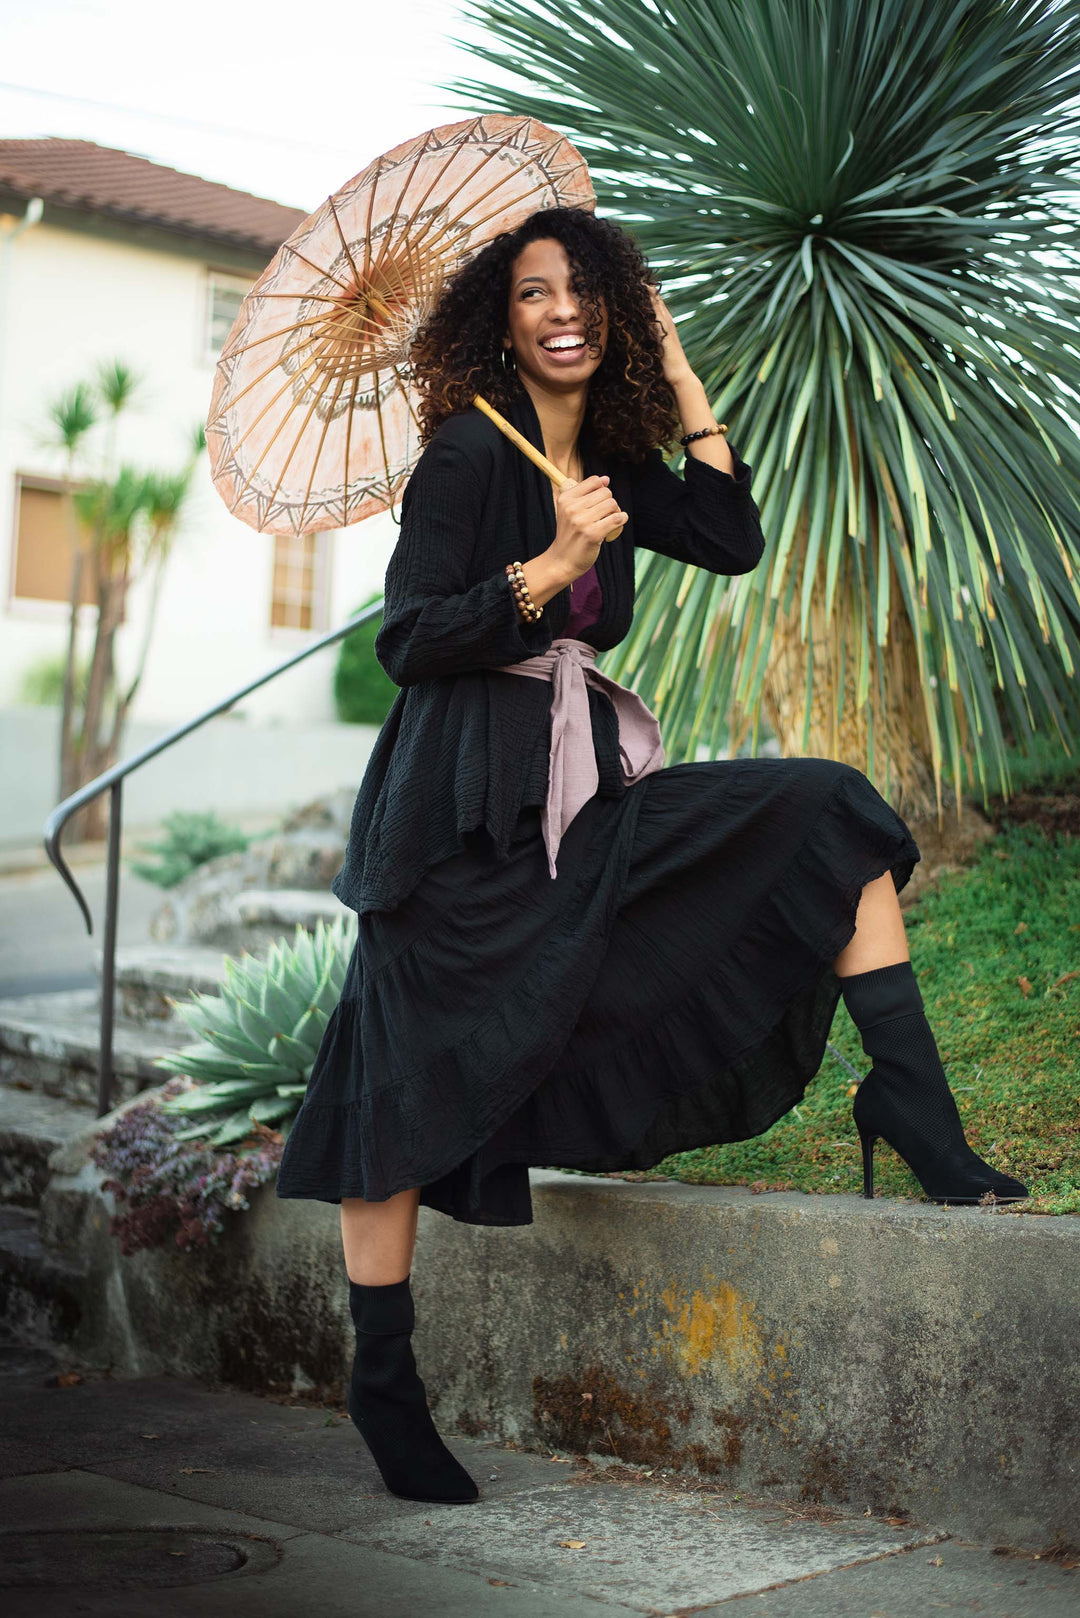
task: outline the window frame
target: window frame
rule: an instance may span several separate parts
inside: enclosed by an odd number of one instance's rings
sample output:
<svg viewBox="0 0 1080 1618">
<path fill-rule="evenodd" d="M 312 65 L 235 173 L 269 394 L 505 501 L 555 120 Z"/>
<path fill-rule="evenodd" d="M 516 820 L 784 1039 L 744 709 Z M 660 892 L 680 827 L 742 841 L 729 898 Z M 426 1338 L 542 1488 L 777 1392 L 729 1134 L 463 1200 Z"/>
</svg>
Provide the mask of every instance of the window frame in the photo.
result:
<svg viewBox="0 0 1080 1618">
<path fill-rule="evenodd" d="M 66 620 L 70 613 L 70 596 L 51 599 L 17 594 L 20 529 L 20 513 L 22 490 L 27 487 L 46 493 L 64 493 L 77 492 L 90 486 L 90 479 L 70 479 L 26 471 L 16 468 L 12 475 L 12 497 L 6 609 L 9 616 L 31 620 L 51 622 Z M 98 611 L 97 602 L 82 602 L 77 610 L 80 621 L 93 623 Z"/>
<path fill-rule="evenodd" d="M 331 582 L 333 551 L 333 530 L 308 530 L 305 535 L 273 535 L 266 621 L 270 636 L 291 638 L 306 637 L 325 632 L 330 626 Z M 313 542 L 311 604 L 311 627 L 305 628 L 295 625 L 274 624 L 273 619 L 275 600 L 275 578 L 278 544 L 293 542 L 302 537 L 309 537 Z"/>
<path fill-rule="evenodd" d="M 222 350 L 213 346 L 214 295 L 216 282 L 231 283 L 231 289 L 240 293 L 241 301 L 255 283 L 256 275 L 247 278 L 232 271 L 208 263 L 206 270 L 203 295 L 202 328 L 199 352 L 201 361 L 212 366 L 216 364 Z"/>
</svg>

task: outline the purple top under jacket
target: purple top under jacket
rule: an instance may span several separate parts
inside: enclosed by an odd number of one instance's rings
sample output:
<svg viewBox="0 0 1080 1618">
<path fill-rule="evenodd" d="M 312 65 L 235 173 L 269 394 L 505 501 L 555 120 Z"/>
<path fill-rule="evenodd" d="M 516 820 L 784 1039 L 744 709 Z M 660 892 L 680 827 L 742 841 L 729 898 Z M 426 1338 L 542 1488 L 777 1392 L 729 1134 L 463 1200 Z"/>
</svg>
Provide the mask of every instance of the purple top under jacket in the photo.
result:
<svg viewBox="0 0 1080 1618">
<path fill-rule="evenodd" d="M 566 637 L 582 638 L 582 631 L 598 621 L 604 602 L 595 564 L 574 582 L 574 587 L 570 594 L 570 612 L 562 633 Z"/>
</svg>

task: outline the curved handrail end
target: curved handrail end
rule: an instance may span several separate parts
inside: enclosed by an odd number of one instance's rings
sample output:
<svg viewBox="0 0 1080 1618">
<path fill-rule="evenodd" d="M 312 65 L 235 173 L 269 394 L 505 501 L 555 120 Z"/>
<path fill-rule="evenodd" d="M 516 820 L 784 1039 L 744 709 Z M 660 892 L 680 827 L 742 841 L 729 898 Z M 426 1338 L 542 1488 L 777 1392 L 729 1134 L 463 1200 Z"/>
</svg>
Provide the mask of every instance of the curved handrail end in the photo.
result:
<svg viewBox="0 0 1080 1618">
<path fill-rule="evenodd" d="M 67 816 L 64 812 L 66 805 L 61 804 L 49 817 L 45 825 L 44 845 L 47 856 L 74 896 L 85 921 L 88 935 L 93 936 L 93 925 L 91 913 L 82 891 L 63 857 L 60 846 L 60 839 Z"/>
</svg>

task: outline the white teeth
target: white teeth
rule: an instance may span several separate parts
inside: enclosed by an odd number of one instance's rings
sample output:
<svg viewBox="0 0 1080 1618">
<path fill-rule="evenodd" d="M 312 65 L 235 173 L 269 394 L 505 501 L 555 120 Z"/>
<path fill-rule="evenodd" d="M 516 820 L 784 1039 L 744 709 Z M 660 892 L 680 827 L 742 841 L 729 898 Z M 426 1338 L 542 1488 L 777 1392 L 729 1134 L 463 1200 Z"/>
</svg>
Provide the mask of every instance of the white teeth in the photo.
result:
<svg viewBox="0 0 1080 1618">
<path fill-rule="evenodd" d="M 542 345 L 547 349 L 567 349 L 585 346 L 583 338 L 567 336 L 545 341 Z"/>
</svg>

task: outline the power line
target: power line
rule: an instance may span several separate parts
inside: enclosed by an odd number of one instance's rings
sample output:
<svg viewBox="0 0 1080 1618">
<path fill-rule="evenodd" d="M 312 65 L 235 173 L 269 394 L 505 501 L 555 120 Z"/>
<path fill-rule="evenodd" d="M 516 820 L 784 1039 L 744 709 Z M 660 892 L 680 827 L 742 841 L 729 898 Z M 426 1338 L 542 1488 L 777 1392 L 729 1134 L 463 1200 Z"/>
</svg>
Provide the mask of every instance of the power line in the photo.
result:
<svg viewBox="0 0 1080 1618">
<path fill-rule="evenodd" d="M 269 142 L 299 150 L 323 153 L 353 155 L 353 148 L 292 139 L 263 131 L 251 131 L 120 105 L 33 87 L 0 81 L 0 90 L 63 102 L 109 112 L 119 113 L 204 133 L 243 139 L 263 143 Z"/>
</svg>

